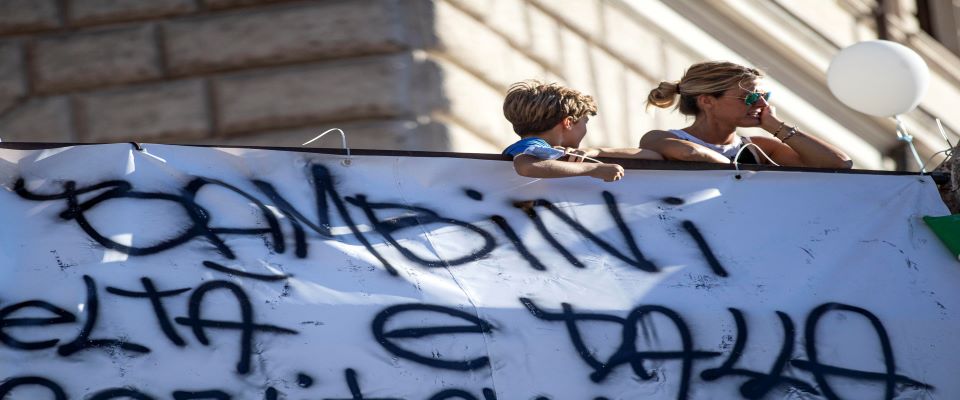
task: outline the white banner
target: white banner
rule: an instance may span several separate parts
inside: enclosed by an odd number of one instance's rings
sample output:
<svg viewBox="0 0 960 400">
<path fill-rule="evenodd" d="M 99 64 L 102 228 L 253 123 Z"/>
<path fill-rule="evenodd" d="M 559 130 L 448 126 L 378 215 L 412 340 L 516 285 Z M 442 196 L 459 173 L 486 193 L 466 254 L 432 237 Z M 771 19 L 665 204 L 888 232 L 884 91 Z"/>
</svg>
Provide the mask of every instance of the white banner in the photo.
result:
<svg viewBox="0 0 960 400">
<path fill-rule="evenodd" d="M 534 180 L 516 176 L 510 162 L 438 157 L 356 156 L 345 164 L 343 156 L 264 150 L 146 145 L 143 153 L 123 144 L 0 152 L 0 334 L 0 399 L 246 399 L 409 400 L 825 398 L 830 399 L 960 399 L 960 268 L 922 222 L 920 216 L 947 214 L 929 177 L 791 172 L 709 171 L 628 170 L 622 182 L 605 183 L 589 178 Z"/>
</svg>

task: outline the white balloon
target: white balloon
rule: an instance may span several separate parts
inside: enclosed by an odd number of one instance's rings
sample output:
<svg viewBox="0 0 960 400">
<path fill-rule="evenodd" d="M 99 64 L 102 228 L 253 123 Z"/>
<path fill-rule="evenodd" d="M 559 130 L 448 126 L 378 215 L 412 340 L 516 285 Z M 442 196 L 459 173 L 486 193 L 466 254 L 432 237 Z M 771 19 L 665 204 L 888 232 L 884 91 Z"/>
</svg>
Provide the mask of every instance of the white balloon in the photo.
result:
<svg viewBox="0 0 960 400">
<path fill-rule="evenodd" d="M 921 57 L 912 50 L 895 42 L 879 40 L 857 43 L 841 50 L 832 60 L 827 71 L 827 83 L 831 91 L 841 102 L 858 111 L 880 117 L 889 117 L 905 113 L 912 110 L 919 104 L 929 85 L 930 75 L 928 67 Z"/>
</svg>

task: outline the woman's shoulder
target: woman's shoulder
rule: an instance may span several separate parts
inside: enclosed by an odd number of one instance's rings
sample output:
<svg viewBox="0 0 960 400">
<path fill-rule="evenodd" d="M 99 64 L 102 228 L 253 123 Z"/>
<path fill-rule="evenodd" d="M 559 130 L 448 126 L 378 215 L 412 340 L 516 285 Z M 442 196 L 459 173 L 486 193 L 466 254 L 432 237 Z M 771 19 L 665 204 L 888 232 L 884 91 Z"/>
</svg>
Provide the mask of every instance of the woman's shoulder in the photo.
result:
<svg viewBox="0 0 960 400">
<path fill-rule="evenodd" d="M 647 132 L 641 136 L 639 143 L 640 147 L 649 147 L 651 146 L 656 147 L 663 143 L 665 143 L 671 139 L 679 139 L 679 136 L 669 130 L 654 129 Z"/>
<path fill-rule="evenodd" d="M 678 138 L 680 136 L 675 132 L 679 130 L 669 130 L 656 129 L 646 132 L 642 137 L 648 137 L 652 139 L 674 138 Z"/>
<path fill-rule="evenodd" d="M 678 135 L 675 133 L 676 129 L 652 129 L 643 134 L 645 136 L 649 135 L 656 136 L 662 136 L 675 137 Z"/>
</svg>

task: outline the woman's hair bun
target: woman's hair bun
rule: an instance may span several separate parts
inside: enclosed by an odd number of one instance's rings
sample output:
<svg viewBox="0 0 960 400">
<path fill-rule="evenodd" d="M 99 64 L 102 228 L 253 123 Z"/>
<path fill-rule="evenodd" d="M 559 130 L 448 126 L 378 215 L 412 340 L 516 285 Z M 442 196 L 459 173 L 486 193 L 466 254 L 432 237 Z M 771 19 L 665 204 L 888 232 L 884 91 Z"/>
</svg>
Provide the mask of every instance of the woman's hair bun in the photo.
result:
<svg viewBox="0 0 960 400">
<path fill-rule="evenodd" d="M 651 105 L 660 108 L 667 108 L 673 105 L 676 101 L 676 97 L 679 93 L 679 82 L 669 82 L 663 81 L 655 88 L 650 91 L 647 100 L 647 107 Z"/>
</svg>

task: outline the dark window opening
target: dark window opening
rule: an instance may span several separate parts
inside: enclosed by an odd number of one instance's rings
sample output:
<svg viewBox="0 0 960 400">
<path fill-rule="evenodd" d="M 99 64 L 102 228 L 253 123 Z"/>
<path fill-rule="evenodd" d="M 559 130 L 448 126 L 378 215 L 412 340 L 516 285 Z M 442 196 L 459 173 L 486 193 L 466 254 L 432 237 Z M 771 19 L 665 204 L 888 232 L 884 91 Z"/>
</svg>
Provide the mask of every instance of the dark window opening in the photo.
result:
<svg viewBox="0 0 960 400">
<path fill-rule="evenodd" d="M 932 37 L 939 40 L 935 31 L 932 18 L 930 0 L 916 0 L 916 16 L 921 30 L 925 32 Z M 934 1 L 938 0 L 931 0 Z"/>
</svg>

